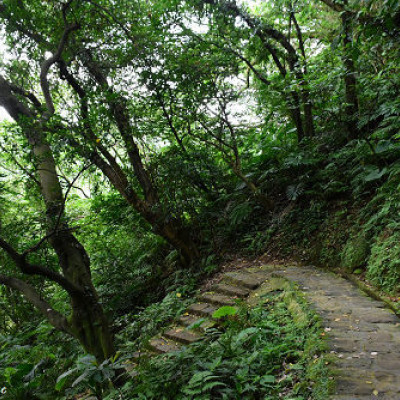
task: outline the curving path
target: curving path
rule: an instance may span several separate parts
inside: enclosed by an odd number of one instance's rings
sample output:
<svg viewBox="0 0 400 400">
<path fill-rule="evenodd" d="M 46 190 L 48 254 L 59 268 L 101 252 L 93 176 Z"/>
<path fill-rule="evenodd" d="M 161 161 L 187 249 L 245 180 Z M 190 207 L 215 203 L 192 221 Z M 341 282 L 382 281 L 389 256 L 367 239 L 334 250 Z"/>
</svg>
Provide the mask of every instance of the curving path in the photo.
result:
<svg viewBox="0 0 400 400">
<path fill-rule="evenodd" d="M 172 327 L 161 336 L 150 341 L 150 351 L 161 353 L 177 350 L 183 345 L 187 345 L 200 339 L 203 331 L 214 324 L 211 318 L 212 313 L 222 305 L 234 305 L 237 298 L 245 298 L 271 277 L 280 277 L 296 282 L 305 294 L 311 306 L 321 315 L 332 354 L 336 356 L 335 368 L 336 394 L 332 396 L 332 400 L 383 399 L 400 400 L 400 319 L 390 311 L 384 308 L 384 304 L 369 297 L 351 283 L 333 273 L 325 272 L 313 267 L 277 266 L 263 266 L 243 269 L 223 274 L 222 280 L 209 291 L 200 295 L 197 303 L 192 304 L 178 321 L 176 326 Z M 199 320 L 199 331 L 187 330 L 187 326 L 195 324 Z"/>
<path fill-rule="evenodd" d="M 400 319 L 390 311 L 384 308 L 384 304 L 369 297 L 351 283 L 346 280 L 328 272 L 323 272 L 312 267 L 287 267 L 278 269 L 273 273 L 298 283 L 300 287 L 306 294 L 310 302 L 321 316 L 324 322 L 325 330 L 329 335 L 331 351 L 337 355 L 336 368 L 336 394 L 331 398 L 336 400 L 377 399 L 400 400 Z"/>
</svg>

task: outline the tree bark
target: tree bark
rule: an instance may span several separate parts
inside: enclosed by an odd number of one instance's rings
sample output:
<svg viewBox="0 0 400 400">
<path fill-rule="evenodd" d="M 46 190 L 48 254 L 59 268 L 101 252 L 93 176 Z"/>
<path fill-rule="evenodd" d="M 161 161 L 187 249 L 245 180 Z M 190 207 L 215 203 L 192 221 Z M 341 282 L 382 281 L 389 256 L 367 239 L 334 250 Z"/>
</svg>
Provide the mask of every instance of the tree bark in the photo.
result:
<svg viewBox="0 0 400 400">
<path fill-rule="evenodd" d="M 303 35 L 294 12 L 292 12 L 291 15 L 296 31 L 299 44 L 300 51 L 303 58 L 304 70 L 304 74 L 301 78 L 302 92 L 302 98 L 304 113 L 304 130 L 306 136 L 311 137 L 315 135 L 315 132 L 313 118 L 313 108 L 310 93 L 307 87 L 307 82 L 304 75 L 307 75 L 308 72 L 306 55 L 303 37 Z"/>
<path fill-rule="evenodd" d="M 352 53 L 353 38 L 352 29 L 352 24 L 357 16 L 357 14 L 347 9 L 348 4 L 348 0 L 343 0 L 343 2 L 339 3 L 334 0 L 320 0 L 333 10 L 337 12 L 341 13 L 341 17 L 343 34 L 342 45 L 343 43 L 343 54 L 342 58 L 345 71 L 344 79 L 346 104 L 345 110 L 347 135 L 348 139 L 356 139 L 359 135 L 359 131 L 357 126 L 357 122 L 359 110 L 359 103 L 357 91 L 357 83 L 355 62 Z M 362 17 L 366 23 L 376 23 L 373 18 L 368 17 Z"/>
</svg>

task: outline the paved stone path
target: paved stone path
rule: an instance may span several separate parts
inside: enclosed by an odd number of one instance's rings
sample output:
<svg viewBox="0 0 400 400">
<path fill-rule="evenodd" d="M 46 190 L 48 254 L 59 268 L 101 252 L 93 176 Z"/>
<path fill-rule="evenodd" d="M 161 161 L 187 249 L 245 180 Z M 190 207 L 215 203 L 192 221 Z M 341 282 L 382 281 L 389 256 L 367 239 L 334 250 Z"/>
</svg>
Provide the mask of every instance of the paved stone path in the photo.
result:
<svg viewBox="0 0 400 400">
<path fill-rule="evenodd" d="M 336 393 L 331 400 L 383 399 L 400 400 L 400 320 L 380 302 L 372 299 L 348 281 L 331 273 L 322 271 L 313 267 L 299 267 L 267 266 L 249 268 L 238 271 L 225 273 L 220 283 L 214 286 L 210 292 L 200 295 L 197 302 L 190 306 L 185 314 L 178 320 L 177 325 L 171 328 L 161 336 L 150 341 L 151 350 L 158 353 L 164 353 L 177 350 L 183 345 L 192 343 L 200 339 L 203 331 L 214 324 L 211 317 L 214 311 L 223 305 L 235 305 L 235 299 L 247 297 L 270 277 L 281 277 L 296 282 L 305 294 L 310 304 L 322 318 L 332 354 L 336 356 L 335 371 Z M 195 331 L 185 329 L 190 325 L 195 324 L 199 321 L 199 329 Z"/>
<path fill-rule="evenodd" d="M 400 400 L 400 319 L 384 307 L 383 303 L 372 299 L 348 281 L 333 274 L 319 271 L 312 267 L 288 267 L 275 270 L 275 274 L 282 276 L 298 283 L 300 287 L 306 294 L 311 304 L 321 316 L 325 326 L 325 330 L 329 335 L 331 351 L 337 355 L 336 370 L 336 394 L 331 398 L 336 400 L 377 399 L 385 399 Z"/>
</svg>

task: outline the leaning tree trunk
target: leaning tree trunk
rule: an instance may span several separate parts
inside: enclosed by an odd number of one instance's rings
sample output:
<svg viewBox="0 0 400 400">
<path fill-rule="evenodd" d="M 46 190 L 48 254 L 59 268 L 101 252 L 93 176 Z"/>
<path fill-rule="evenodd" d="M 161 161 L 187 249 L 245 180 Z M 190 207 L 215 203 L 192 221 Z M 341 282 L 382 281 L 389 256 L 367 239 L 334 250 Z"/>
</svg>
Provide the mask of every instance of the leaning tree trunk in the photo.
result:
<svg viewBox="0 0 400 400">
<path fill-rule="evenodd" d="M 157 189 L 152 180 L 149 172 L 144 165 L 138 146 L 135 141 L 134 136 L 134 130 L 132 126 L 127 101 L 122 95 L 117 93 L 109 84 L 106 76 L 103 72 L 101 66 L 95 61 L 90 53 L 87 53 L 87 58 L 85 61 L 88 70 L 96 82 L 105 92 L 105 100 L 108 104 L 113 118 L 122 138 L 128 157 L 129 161 L 141 188 L 143 192 L 143 199 L 140 199 L 136 193 L 126 194 L 126 188 L 127 180 L 125 176 L 120 176 L 119 181 L 116 187 L 120 192 L 128 201 L 151 225 L 154 232 L 162 237 L 181 253 L 185 261 L 185 265 L 189 265 L 200 256 L 199 250 L 188 229 L 184 227 L 180 217 L 171 217 L 155 210 L 163 208 L 158 194 Z M 71 77 L 67 77 L 75 87 L 79 84 Z M 85 99 L 86 95 L 83 90 L 81 91 L 77 88 L 80 92 L 81 99 Z M 118 175 L 124 175 L 121 169 L 118 167 Z"/>
<path fill-rule="evenodd" d="M 192 264 L 194 260 L 198 259 L 200 255 L 197 244 L 192 240 L 189 229 L 187 229 L 183 226 L 182 222 L 175 218 L 173 218 L 168 221 L 163 223 L 157 227 L 156 226 L 155 232 L 166 239 L 173 246 L 180 251 L 184 260 L 184 264 L 188 266 Z"/>
<path fill-rule="evenodd" d="M 35 130 L 31 129 L 25 133 L 32 147 L 37 164 L 38 173 L 40 180 L 42 196 L 46 205 L 48 226 L 47 230 L 51 235 L 49 241 L 57 254 L 63 274 L 71 283 L 82 289 L 83 293 L 79 293 L 71 296 L 72 315 L 69 321 L 71 332 L 87 351 L 92 354 L 100 361 L 110 357 L 115 353 L 112 337 L 109 326 L 99 301 L 97 293 L 92 283 L 89 258 L 83 246 L 68 229 L 67 223 L 63 221 L 64 213 L 64 198 L 57 174 L 54 160 L 51 149 L 44 141 L 40 132 L 32 134 Z"/>
<path fill-rule="evenodd" d="M 58 176 L 52 150 L 45 140 L 46 124 L 45 119 L 37 120 L 36 115 L 13 95 L 11 86 L 0 74 L 0 105 L 4 107 L 13 119 L 18 123 L 27 139 L 33 153 L 42 197 L 45 205 L 48 237 L 49 242 L 57 254 L 62 274 L 41 266 L 34 266 L 27 261 L 27 255 L 20 256 L 6 241 L 1 240 L 1 247 L 9 253 L 24 274 L 31 275 L 41 275 L 60 285 L 68 292 L 71 302 L 72 313 L 69 319 L 52 309 L 50 305 L 44 301 L 34 287 L 22 280 L 12 277 L 0 275 L 0 282 L 22 293 L 56 328 L 72 335 L 81 343 L 85 350 L 94 355 L 100 361 L 112 356 L 115 352 L 111 332 L 91 279 L 90 266 L 90 260 L 83 246 L 72 233 L 67 224 L 64 211 L 65 201 Z"/>
</svg>

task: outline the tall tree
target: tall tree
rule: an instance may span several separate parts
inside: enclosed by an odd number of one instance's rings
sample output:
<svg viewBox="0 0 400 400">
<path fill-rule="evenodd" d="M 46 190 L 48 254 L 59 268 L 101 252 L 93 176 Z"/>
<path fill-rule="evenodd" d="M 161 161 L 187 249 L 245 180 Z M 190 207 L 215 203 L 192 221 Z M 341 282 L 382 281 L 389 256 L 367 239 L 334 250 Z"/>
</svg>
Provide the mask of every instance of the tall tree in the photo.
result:
<svg viewBox="0 0 400 400">
<path fill-rule="evenodd" d="M 42 117 L 38 121 L 35 112 L 17 98 L 16 93 L 22 92 L 0 75 L 0 106 L 4 107 L 19 126 L 27 140 L 34 157 L 36 168 L 37 180 L 40 185 L 41 196 L 45 205 L 47 224 L 47 235 L 33 247 L 20 254 L 8 241 L 0 237 L 0 246 L 12 259 L 22 276 L 38 276 L 59 285 L 69 295 L 72 314 L 68 317 L 55 310 L 48 301 L 44 300 L 37 288 L 27 280 L 19 277 L 17 273 L 12 275 L 6 274 L 0 274 L 0 283 L 19 292 L 43 314 L 54 327 L 75 337 L 89 353 L 93 354 L 100 361 L 113 355 L 115 350 L 109 324 L 105 316 L 97 293 L 92 283 L 89 258 L 83 246 L 73 234 L 69 228 L 64 209 L 65 199 L 60 183 L 52 150 L 46 140 L 47 122 L 53 111 L 50 96 Z M 55 271 L 45 266 L 34 264 L 29 261 L 29 256 L 40 248 L 45 241 L 49 242 L 57 255 L 61 272 Z M 42 73 L 43 87 L 47 85 L 47 73 Z M 45 71 L 49 63 L 48 59 L 43 70 Z M 66 33 L 61 40 L 68 39 Z M 60 47 L 64 46 L 60 41 Z"/>
<path fill-rule="evenodd" d="M 357 124 L 359 115 L 359 103 L 357 91 L 357 72 L 354 57 L 353 28 L 355 14 L 348 10 L 348 4 L 347 0 L 344 0 L 341 4 L 333 1 L 329 1 L 321 0 L 328 6 L 335 11 L 340 13 L 340 17 L 342 22 L 342 48 L 343 46 L 342 56 L 344 68 L 344 77 L 346 104 L 345 110 L 346 112 L 346 118 L 347 134 L 348 138 L 353 139 L 358 137 L 358 129 Z"/>
<path fill-rule="evenodd" d="M 306 136 L 310 137 L 314 135 L 314 126 L 311 100 L 304 70 L 302 69 L 300 61 L 301 56 L 291 42 L 289 37 L 283 32 L 271 25 L 252 15 L 234 1 L 205 0 L 204 3 L 211 5 L 217 12 L 222 13 L 227 12 L 239 18 L 247 24 L 257 36 L 265 49 L 271 56 L 282 77 L 286 78 L 289 72 L 297 79 L 300 85 L 300 91 L 290 89 L 290 95 L 292 100 L 289 106 L 290 113 L 297 130 L 299 142 Z M 299 34 L 300 48 L 303 43 L 302 40 L 300 27 L 297 25 L 297 33 Z M 281 50 L 283 50 L 284 58 L 280 58 Z M 288 71 L 285 64 L 287 62 L 290 71 Z M 256 74 L 257 79 L 260 76 Z"/>
<path fill-rule="evenodd" d="M 55 108 L 51 101 L 52 93 L 51 85 L 43 82 L 42 75 L 55 65 L 58 69 L 59 82 L 52 73 L 53 84 L 56 88 L 64 79 L 72 91 L 71 100 L 75 100 L 75 106 L 79 115 L 79 123 L 63 124 L 53 124 L 53 134 L 61 138 L 71 127 L 72 134 L 68 141 L 74 151 L 97 166 L 115 188 L 126 200 L 151 226 L 156 234 L 161 236 L 181 253 L 186 264 L 190 265 L 200 254 L 192 233 L 181 215 L 171 215 L 168 211 L 168 204 L 163 204 L 154 181 L 146 167 L 138 142 L 140 135 L 134 128 L 132 114 L 130 108 L 131 102 L 111 83 L 116 77 L 116 71 L 109 67 L 113 59 L 118 68 L 132 62 L 131 54 L 138 45 L 136 38 L 130 32 L 127 18 L 122 9 L 110 10 L 109 5 L 90 1 L 81 3 L 70 1 L 59 9 L 50 10 L 49 5 L 38 2 L 5 4 L 0 11 L 8 30 L 22 38 L 26 48 L 35 48 L 37 52 L 30 55 L 35 58 L 37 53 L 42 54 L 51 51 L 54 55 L 49 63 L 42 65 L 39 79 L 47 107 L 54 112 Z M 67 29 L 74 27 L 74 39 L 60 49 L 56 47 L 54 33 L 49 33 L 48 25 L 43 24 L 43 17 L 47 12 L 52 18 L 51 22 L 54 27 L 63 26 Z M 101 136 L 99 119 L 107 119 L 107 125 L 118 131 L 118 142 L 120 161 L 112 148 L 108 148 L 98 136 Z M 130 50 L 120 58 L 113 58 L 118 51 L 119 38 Z M 100 117 L 94 100 L 103 102 L 105 114 Z M 112 32 L 116 33 L 110 46 L 105 42 Z M 147 15 L 138 14 L 139 18 L 146 19 Z M 32 76 L 30 80 L 34 81 L 38 78 Z M 91 26 L 94 18 L 96 26 Z M 97 40 L 102 44 L 96 47 Z"/>
</svg>

